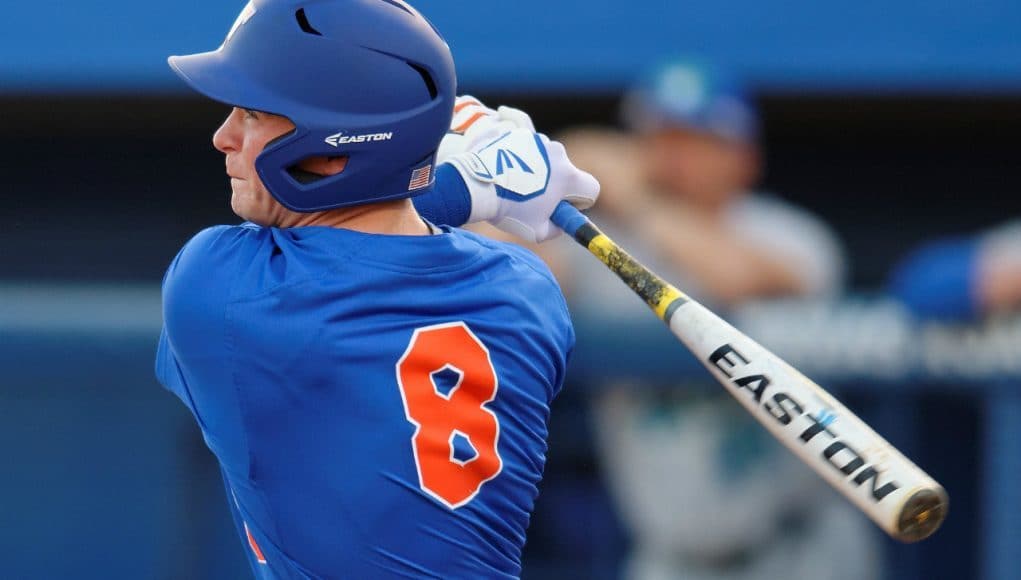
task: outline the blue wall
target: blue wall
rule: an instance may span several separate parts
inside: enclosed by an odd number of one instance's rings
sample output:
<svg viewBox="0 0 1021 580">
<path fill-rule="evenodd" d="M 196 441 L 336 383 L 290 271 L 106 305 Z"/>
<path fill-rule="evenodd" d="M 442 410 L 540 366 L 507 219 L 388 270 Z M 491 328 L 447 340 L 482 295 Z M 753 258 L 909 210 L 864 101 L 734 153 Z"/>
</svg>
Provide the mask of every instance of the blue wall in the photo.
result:
<svg viewBox="0 0 1021 580">
<path fill-rule="evenodd" d="M 696 53 L 739 67 L 761 88 L 784 91 L 1020 91 L 1021 79 L 1021 4 L 1015 0 L 947 0 L 932 2 L 904 0 L 862 0 L 852 3 L 788 0 L 783 2 L 696 0 L 635 0 L 625 3 L 602 0 L 529 0 L 466 3 L 447 0 L 420 0 L 414 3 L 443 30 L 454 50 L 466 88 L 494 90 L 618 89 L 635 70 L 666 55 Z M 218 46 L 243 3 L 239 0 L 65 2 L 39 0 L 6 5 L 0 29 L 0 94 L 30 91 L 181 91 L 165 64 L 166 55 L 206 50 Z"/>
</svg>

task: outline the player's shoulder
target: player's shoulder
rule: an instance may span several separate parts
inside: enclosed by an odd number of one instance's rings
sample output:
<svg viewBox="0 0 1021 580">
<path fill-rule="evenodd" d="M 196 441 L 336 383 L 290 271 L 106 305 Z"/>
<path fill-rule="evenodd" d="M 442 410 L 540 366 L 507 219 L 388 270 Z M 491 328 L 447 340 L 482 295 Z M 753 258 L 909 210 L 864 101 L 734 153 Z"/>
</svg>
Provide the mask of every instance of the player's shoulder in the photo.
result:
<svg viewBox="0 0 1021 580">
<path fill-rule="evenodd" d="M 451 229 L 453 234 L 478 247 L 480 252 L 487 255 L 490 259 L 517 273 L 532 277 L 553 288 L 559 293 L 560 287 L 547 265 L 532 251 L 518 244 L 496 240 L 470 231 L 459 229 Z"/>
<path fill-rule="evenodd" d="M 181 252 L 182 256 L 195 257 L 207 257 L 238 249 L 239 245 L 252 243 L 265 233 L 265 229 L 248 223 L 238 225 L 218 225 L 205 228 L 193 236 L 184 246 Z"/>
<path fill-rule="evenodd" d="M 226 291 L 241 265 L 257 251 L 259 238 L 265 234 L 256 226 L 245 224 L 236 226 L 220 225 L 206 228 L 194 235 L 181 249 L 166 272 L 163 283 L 164 293 L 172 291 L 182 291 L 193 292 L 201 289 L 206 292 L 215 292 L 218 286 Z"/>
<path fill-rule="evenodd" d="M 558 309 L 566 316 L 567 304 L 563 291 L 544 261 L 531 250 L 519 244 L 497 240 L 466 230 L 452 229 L 452 233 L 460 238 L 460 243 L 471 244 L 483 259 L 486 272 L 483 278 L 493 281 L 494 286 L 503 288 L 507 293 L 519 296 L 521 300 L 538 301 L 561 305 Z M 473 275 L 470 271 L 465 274 Z"/>
</svg>

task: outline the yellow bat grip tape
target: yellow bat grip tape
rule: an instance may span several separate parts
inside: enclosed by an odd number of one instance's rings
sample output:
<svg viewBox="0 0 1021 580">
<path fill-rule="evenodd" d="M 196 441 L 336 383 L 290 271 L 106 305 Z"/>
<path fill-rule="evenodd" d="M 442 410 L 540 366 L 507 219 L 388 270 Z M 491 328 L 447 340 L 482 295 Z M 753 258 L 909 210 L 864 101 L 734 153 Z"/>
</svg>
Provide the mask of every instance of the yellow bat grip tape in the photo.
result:
<svg viewBox="0 0 1021 580">
<path fill-rule="evenodd" d="M 686 295 L 659 277 L 628 254 L 602 232 L 591 239 L 587 245 L 588 250 L 613 271 L 654 310 L 659 318 L 668 322 L 671 306 L 680 305 L 689 300 Z"/>
</svg>

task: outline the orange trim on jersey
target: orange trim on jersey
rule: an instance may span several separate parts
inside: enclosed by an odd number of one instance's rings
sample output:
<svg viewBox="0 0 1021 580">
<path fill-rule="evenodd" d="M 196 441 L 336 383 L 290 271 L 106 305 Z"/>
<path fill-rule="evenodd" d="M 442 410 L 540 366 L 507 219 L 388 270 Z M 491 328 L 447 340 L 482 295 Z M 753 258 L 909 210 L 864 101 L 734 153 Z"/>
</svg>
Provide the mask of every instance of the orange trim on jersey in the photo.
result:
<svg viewBox="0 0 1021 580">
<path fill-rule="evenodd" d="M 473 100 L 468 100 L 461 103 L 455 106 L 454 111 L 455 113 L 459 112 L 467 107 L 476 105 L 479 106 L 483 106 L 479 101 L 472 99 Z"/>
<path fill-rule="evenodd" d="M 248 527 L 247 523 L 245 523 L 244 526 L 248 542 L 250 547 L 257 559 L 258 563 L 262 564 L 266 564 L 267 562 L 260 548 L 251 533 Z"/>
<path fill-rule="evenodd" d="M 464 123 L 453 130 L 454 133 L 458 133 L 462 134 L 466 132 L 472 125 L 480 119 L 486 116 L 486 113 L 482 112 L 478 112 L 470 118 Z"/>
</svg>

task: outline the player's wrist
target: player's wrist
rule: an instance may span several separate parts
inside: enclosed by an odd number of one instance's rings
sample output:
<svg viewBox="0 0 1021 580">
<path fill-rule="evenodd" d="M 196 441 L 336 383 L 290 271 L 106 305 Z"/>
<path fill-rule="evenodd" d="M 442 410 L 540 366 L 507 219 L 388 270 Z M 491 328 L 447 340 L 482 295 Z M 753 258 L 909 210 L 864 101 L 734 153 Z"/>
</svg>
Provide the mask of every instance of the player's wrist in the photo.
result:
<svg viewBox="0 0 1021 580">
<path fill-rule="evenodd" d="M 476 223 L 494 220 L 499 217 L 500 204 L 494 183 L 479 180 L 472 171 L 470 167 L 470 154 L 461 154 L 450 158 L 439 167 L 446 168 L 447 175 L 456 174 L 460 185 L 460 190 L 470 199 L 470 209 L 466 223 Z"/>
<path fill-rule="evenodd" d="M 433 190 L 412 199 L 419 214 L 430 223 L 458 227 L 469 223 L 473 203 L 466 182 L 453 165 L 447 164 L 439 164 L 436 169 Z"/>
</svg>

